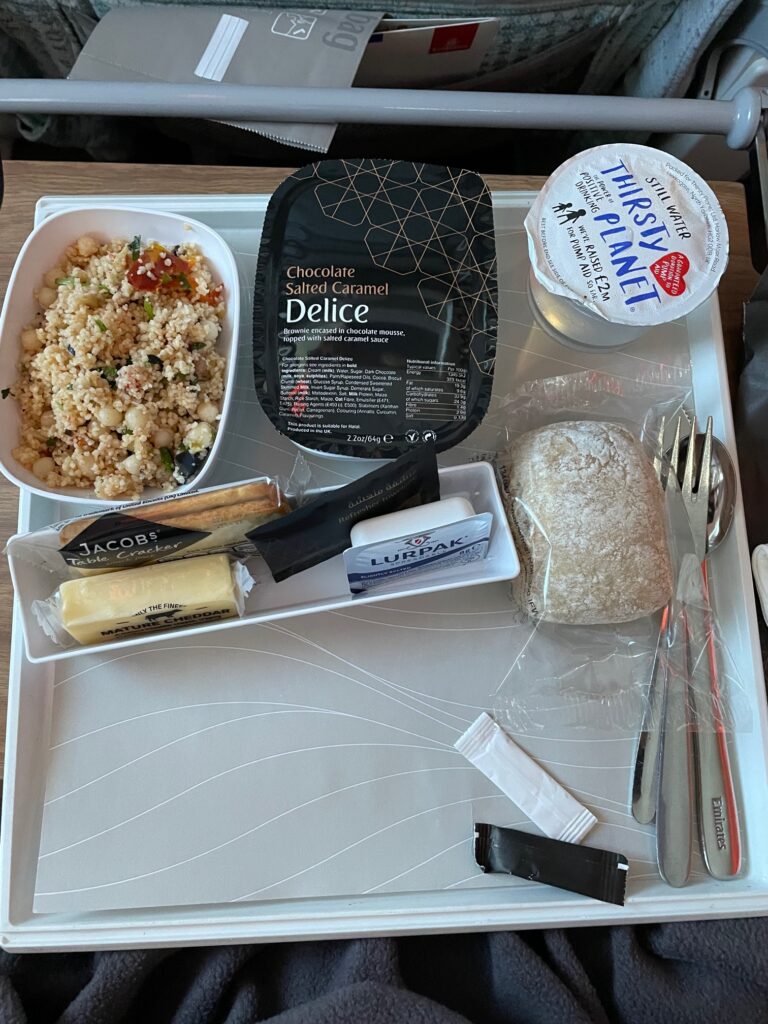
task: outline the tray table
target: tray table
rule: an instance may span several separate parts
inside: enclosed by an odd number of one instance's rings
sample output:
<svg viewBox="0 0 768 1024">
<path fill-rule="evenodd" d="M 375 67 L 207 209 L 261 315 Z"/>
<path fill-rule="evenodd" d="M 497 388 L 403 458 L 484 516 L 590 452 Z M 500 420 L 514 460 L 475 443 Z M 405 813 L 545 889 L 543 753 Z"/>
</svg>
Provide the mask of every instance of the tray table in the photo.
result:
<svg viewBox="0 0 768 1024">
<path fill-rule="evenodd" d="M 739 506 L 734 532 L 714 559 L 715 599 L 744 690 L 743 723 L 731 738 L 746 835 L 745 874 L 735 882 L 716 882 L 696 867 L 692 884 L 680 891 L 668 888 L 656 873 L 652 829 L 636 825 L 627 807 L 636 722 L 610 735 L 553 718 L 552 731 L 519 739 L 601 818 L 589 841 L 630 855 L 629 899 L 620 909 L 522 881 L 479 875 L 470 854 L 472 814 L 513 825 L 509 803 L 451 751 L 455 738 L 484 707 L 511 667 L 508 645 L 512 613 L 504 584 L 256 626 L 179 643 L 157 643 L 120 657 L 88 656 L 48 666 L 27 663 L 16 630 L 12 651 L 5 801 L 0 848 L 0 943 L 14 950 L 100 948 L 593 924 L 759 914 L 768 911 L 768 783 L 765 760 L 768 726 L 743 513 Z M 715 429 L 733 451 L 734 439 L 716 299 L 699 308 L 685 323 L 661 328 L 625 352 L 591 356 L 565 350 L 533 327 L 525 296 L 527 265 L 522 221 L 532 193 L 496 193 L 501 321 L 494 401 L 524 380 L 590 368 L 680 389 L 691 383 L 698 413 L 714 416 Z M 130 197 L 126 204 L 178 211 L 209 223 L 224 235 L 237 256 L 243 292 L 244 328 L 231 430 L 212 483 L 290 470 L 293 454 L 264 418 L 251 386 L 249 301 L 266 196 Z M 22 496 L 19 527 L 26 530 L 73 513 L 62 503 Z M 495 430 L 488 422 L 442 460 L 448 465 L 482 455 L 495 441 Z M 366 465 L 311 458 L 319 485 L 341 483 Z M 118 196 L 41 199 L 37 218 L 74 205 L 114 204 Z"/>
</svg>

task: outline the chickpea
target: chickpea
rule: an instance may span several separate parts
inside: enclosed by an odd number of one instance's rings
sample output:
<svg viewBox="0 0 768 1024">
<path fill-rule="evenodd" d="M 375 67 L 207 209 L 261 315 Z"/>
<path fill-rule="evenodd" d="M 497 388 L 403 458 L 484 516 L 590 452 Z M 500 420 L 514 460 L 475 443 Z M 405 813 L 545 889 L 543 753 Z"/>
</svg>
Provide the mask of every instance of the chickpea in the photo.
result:
<svg viewBox="0 0 768 1024">
<path fill-rule="evenodd" d="M 104 426 L 113 428 L 118 426 L 123 420 L 123 414 L 110 404 L 97 410 L 96 415 L 100 423 Z"/>
<path fill-rule="evenodd" d="M 213 442 L 214 432 L 210 424 L 203 422 L 199 422 L 192 425 L 187 432 L 184 439 L 189 450 L 194 454 L 209 448 Z"/>
<path fill-rule="evenodd" d="M 140 474 L 141 466 L 141 460 L 137 454 L 132 454 L 122 461 L 122 469 L 132 476 L 137 476 Z"/>
<path fill-rule="evenodd" d="M 22 331 L 21 338 L 22 346 L 26 352 L 36 352 L 43 348 L 43 344 L 39 337 L 36 329 L 31 328 Z"/>
<path fill-rule="evenodd" d="M 53 413 L 51 410 L 47 410 L 40 416 L 40 424 L 43 429 L 49 429 L 55 424 L 55 418 Z"/>
<path fill-rule="evenodd" d="M 217 404 L 211 401 L 203 401 L 197 406 L 196 413 L 198 419 L 208 423 L 214 423 L 219 414 L 219 409 Z"/>
<path fill-rule="evenodd" d="M 76 247 L 80 255 L 84 257 L 89 257 L 95 254 L 99 248 L 99 244 L 93 237 L 85 235 L 80 237 L 76 243 Z"/>
<path fill-rule="evenodd" d="M 57 297 L 57 290 L 44 286 L 37 292 L 37 298 L 39 305 L 43 308 L 47 308 L 53 304 Z"/>
<path fill-rule="evenodd" d="M 44 481 L 55 470 L 55 464 L 53 459 L 49 457 L 41 457 L 34 462 L 32 469 L 35 476 Z"/>
<path fill-rule="evenodd" d="M 147 427 L 151 420 L 150 412 L 141 406 L 131 406 L 125 414 L 124 419 L 126 427 L 135 432 L 139 431 Z"/>
<path fill-rule="evenodd" d="M 57 281 L 63 277 L 67 276 L 61 267 L 55 267 L 44 274 L 44 284 L 51 288 L 57 287 Z"/>
<path fill-rule="evenodd" d="M 174 434 L 169 430 L 165 428 L 157 428 L 152 435 L 152 440 L 155 447 L 159 449 L 162 448 L 170 448 L 173 446 L 174 438 Z"/>
</svg>

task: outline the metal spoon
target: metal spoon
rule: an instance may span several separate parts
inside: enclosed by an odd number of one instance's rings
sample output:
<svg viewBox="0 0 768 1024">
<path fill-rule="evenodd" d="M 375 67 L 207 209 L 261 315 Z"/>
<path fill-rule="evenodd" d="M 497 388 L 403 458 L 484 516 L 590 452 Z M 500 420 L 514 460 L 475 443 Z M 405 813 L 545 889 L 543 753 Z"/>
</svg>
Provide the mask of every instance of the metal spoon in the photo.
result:
<svg viewBox="0 0 768 1024">
<path fill-rule="evenodd" d="M 722 710 L 717 652 L 714 635 L 707 559 L 724 541 L 733 522 L 737 490 L 736 471 L 727 449 L 718 439 L 713 439 L 711 487 L 708 514 L 706 555 L 701 564 L 703 593 L 705 640 L 700 647 L 702 656 L 707 653 L 709 686 L 707 692 L 694 685 L 691 692 L 695 714 L 694 751 L 696 770 L 699 834 L 702 851 L 708 872 L 715 878 L 726 879 L 738 874 L 741 864 L 741 843 L 739 819 Z M 698 433 L 695 438 L 697 459 L 695 464 L 700 465 L 704 436 Z"/>
</svg>

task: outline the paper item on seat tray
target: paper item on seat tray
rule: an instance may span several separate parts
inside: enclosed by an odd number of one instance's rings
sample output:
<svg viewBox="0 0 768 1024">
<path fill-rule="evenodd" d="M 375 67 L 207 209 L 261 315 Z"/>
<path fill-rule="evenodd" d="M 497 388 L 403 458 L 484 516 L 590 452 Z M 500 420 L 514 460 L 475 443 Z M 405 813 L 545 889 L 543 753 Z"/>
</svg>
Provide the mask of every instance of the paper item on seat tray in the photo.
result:
<svg viewBox="0 0 768 1024">
<path fill-rule="evenodd" d="M 498 33 L 499 21 L 494 18 L 472 19 L 411 19 L 405 20 L 385 18 L 377 27 L 366 47 L 353 84 L 358 87 L 431 87 L 464 81 L 476 75 L 489 48 Z"/>
<path fill-rule="evenodd" d="M 370 36 L 382 18 L 382 11 L 318 10 L 289 11 L 243 7 L 200 7 L 165 4 L 115 9 L 107 13 L 91 34 L 68 77 L 75 80 L 110 80 L 281 86 L 350 87 Z M 336 125 L 239 121 L 227 123 L 274 140 L 319 152 L 328 151 Z"/>
<path fill-rule="evenodd" d="M 498 30 L 498 19 L 388 19 L 379 11 L 305 9 L 298 11 L 244 7 L 200 7 L 167 4 L 113 9 L 102 18 L 87 41 L 68 77 L 75 80 L 191 83 L 216 82 L 241 85 L 344 87 L 428 87 L 466 79 L 476 74 Z M 274 123 L 250 121 L 223 122 L 286 144 L 327 153 L 336 130 L 336 124 Z"/>
</svg>

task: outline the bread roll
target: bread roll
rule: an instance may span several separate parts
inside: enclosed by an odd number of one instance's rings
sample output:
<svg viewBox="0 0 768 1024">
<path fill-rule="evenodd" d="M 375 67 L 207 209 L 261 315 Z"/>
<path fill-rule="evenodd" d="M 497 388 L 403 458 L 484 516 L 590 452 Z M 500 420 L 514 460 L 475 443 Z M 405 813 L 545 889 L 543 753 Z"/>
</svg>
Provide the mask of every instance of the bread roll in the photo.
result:
<svg viewBox="0 0 768 1024">
<path fill-rule="evenodd" d="M 588 625 L 625 622 L 648 615 L 664 606 L 672 595 L 673 575 L 668 546 L 663 492 L 641 443 L 623 426 L 610 422 L 580 421 L 551 424 L 524 434 L 500 455 L 500 466 L 507 490 L 507 509 L 519 548 L 523 570 L 515 586 L 532 617 L 556 623 Z"/>
</svg>

